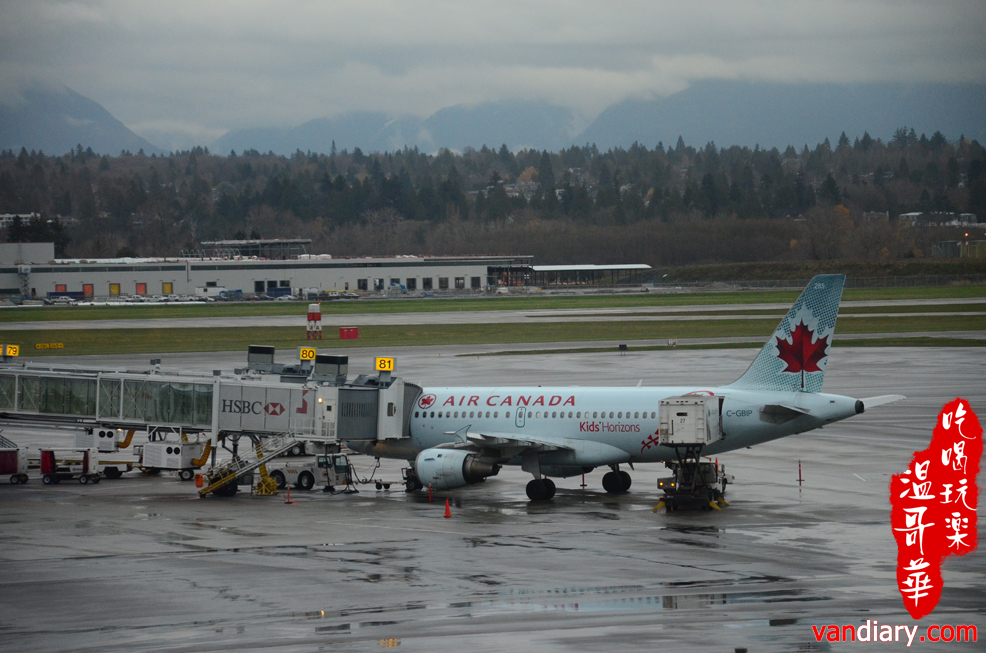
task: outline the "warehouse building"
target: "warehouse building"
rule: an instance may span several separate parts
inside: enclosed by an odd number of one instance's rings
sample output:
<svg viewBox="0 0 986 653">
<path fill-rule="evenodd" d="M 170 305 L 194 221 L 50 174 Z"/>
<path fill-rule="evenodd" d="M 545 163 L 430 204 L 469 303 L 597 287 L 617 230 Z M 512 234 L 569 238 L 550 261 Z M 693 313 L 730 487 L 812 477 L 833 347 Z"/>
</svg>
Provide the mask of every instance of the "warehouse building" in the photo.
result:
<svg viewBox="0 0 986 653">
<path fill-rule="evenodd" d="M 199 255 L 174 258 L 140 258 L 55 260 L 51 243 L 29 244 L 0 244 L 0 295 L 42 298 L 63 296 L 75 299 L 94 299 L 128 295 L 139 296 L 168 295 L 217 295 L 222 291 L 240 291 L 244 296 L 257 295 L 276 296 L 306 292 L 339 292 L 378 293 L 394 288 L 412 294 L 477 291 L 490 286 L 523 286 L 531 283 L 533 256 L 424 257 L 412 256 L 351 258 L 303 254 L 290 258 L 267 258 L 243 255 L 229 246 L 219 257 L 203 250 Z M 276 241 L 255 241 L 240 243 L 247 251 L 276 250 Z"/>
<path fill-rule="evenodd" d="M 320 293 L 441 295 L 568 283 L 574 278 L 583 283 L 603 279 L 603 272 L 609 273 L 611 280 L 626 281 L 618 275 L 620 270 L 633 273 L 650 266 L 534 266 L 533 256 L 408 256 L 341 258 L 296 252 L 301 241 L 227 241 L 175 258 L 55 259 L 52 243 L 0 244 L 0 296 L 40 298 L 66 297 L 77 300 L 95 300 L 126 296 L 257 296 L 307 295 Z M 266 254 L 244 256 L 243 252 Z"/>
</svg>

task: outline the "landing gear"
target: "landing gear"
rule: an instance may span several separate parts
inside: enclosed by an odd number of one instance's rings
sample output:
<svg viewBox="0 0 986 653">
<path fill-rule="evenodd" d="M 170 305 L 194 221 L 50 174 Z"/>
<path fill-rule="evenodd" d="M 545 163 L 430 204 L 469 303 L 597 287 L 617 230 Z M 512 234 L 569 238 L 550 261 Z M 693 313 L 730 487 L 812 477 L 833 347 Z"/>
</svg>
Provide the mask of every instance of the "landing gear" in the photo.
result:
<svg viewBox="0 0 986 653">
<path fill-rule="evenodd" d="M 424 489 L 423 485 L 413 468 L 406 468 L 402 470 L 405 487 L 405 492 L 410 493 Z"/>
<path fill-rule="evenodd" d="M 548 478 L 534 479 L 529 482 L 526 488 L 527 495 L 531 501 L 544 501 L 552 499 L 555 494 L 556 488 L 552 480 Z"/>
<path fill-rule="evenodd" d="M 613 494 L 621 494 L 628 491 L 633 480 L 627 472 L 614 468 L 614 470 L 605 474 L 602 480 L 604 490 L 608 493 Z"/>
</svg>

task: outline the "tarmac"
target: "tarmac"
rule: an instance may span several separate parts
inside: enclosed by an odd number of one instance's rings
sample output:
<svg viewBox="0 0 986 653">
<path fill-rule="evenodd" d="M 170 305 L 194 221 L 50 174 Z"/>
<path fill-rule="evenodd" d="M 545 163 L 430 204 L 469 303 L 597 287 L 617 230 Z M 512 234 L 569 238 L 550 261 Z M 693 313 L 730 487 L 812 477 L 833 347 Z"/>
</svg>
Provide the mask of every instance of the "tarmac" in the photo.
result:
<svg viewBox="0 0 986 653">
<path fill-rule="evenodd" d="M 350 326 L 439 324 L 485 324 L 566 322 L 661 321 L 698 320 L 704 321 L 781 319 L 790 307 L 790 303 L 759 303 L 755 304 L 674 306 L 666 307 L 584 308 L 519 311 L 515 310 L 463 311 L 334 314 L 329 312 L 322 315 L 322 328 Z M 65 320 L 41 322 L 0 322 L 0 331 L 15 330 L 210 328 L 229 326 L 230 317 L 181 318 L 164 318 L 88 320 Z M 983 310 L 935 311 L 934 316 L 986 316 L 986 298 L 963 298 L 959 299 L 931 299 L 844 301 L 839 320 L 879 317 L 929 317 L 929 312 L 888 312 L 880 309 L 892 308 L 960 305 L 964 306 L 981 305 Z M 307 302 L 293 302 L 297 309 L 296 315 L 244 316 L 235 318 L 237 327 L 305 327 Z M 776 314 L 745 315 L 736 313 L 747 311 L 776 311 Z M 873 309 L 859 313 L 846 313 L 845 309 Z M 125 312 L 127 305 L 120 305 L 119 310 Z"/>
<path fill-rule="evenodd" d="M 986 386 L 978 348 L 845 348 L 835 346 L 829 360 L 824 391 L 861 397 L 903 393 L 909 399 L 812 432 L 724 455 L 720 460 L 734 478 L 724 512 L 654 512 L 663 466 L 637 466 L 629 494 L 613 497 L 601 491 L 601 471 L 557 481 L 558 491 L 551 503 L 531 504 L 523 489 L 530 476 L 510 467 L 483 483 L 445 493 L 404 493 L 399 484 L 401 462 L 355 458 L 358 477 L 391 481 L 390 491 L 361 483 L 358 495 L 292 491 L 290 505 L 281 497 L 198 498 L 192 483 L 133 472 L 95 486 L 69 483 L 43 487 L 35 472 L 29 485 L 0 486 L 0 650 L 21 651 L 250 651 L 275 647 L 287 651 L 375 651 L 390 647 L 408 651 L 654 651 L 819 651 L 904 649 L 906 643 L 842 645 L 816 641 L 811 625 L 879 623 L 889 625 L 973 624 L 986 634 L 986 555 L 982 549 L 945 561 L 942 599 L 933 614 L 917 623 L 905 612 L 895 579 L 896 548 L 889 522 L 888 483 L 929 440 L 940 406 L 960 395 L 986 417 Z M 398 374 L 419 385 L 619 385 L 724 384 L 738 377 L 755 357 L 755 349 L 679 350 L 479 356 L 518 345 L 347 350 L 351 375 L 370 372 L 375 355 L 395 355 Z M 245 352 L 161 355 L 163 367 L 206 373 L 244 364 Z M 3 435 L 30 447 L 69 439 L 71 430 L 6 428 Z M 141 367 L 150 356 L 59 359 L 86 366 Z M 982 650 L 982 643 L 914 643 L 911 650 Z"/>
</svg>

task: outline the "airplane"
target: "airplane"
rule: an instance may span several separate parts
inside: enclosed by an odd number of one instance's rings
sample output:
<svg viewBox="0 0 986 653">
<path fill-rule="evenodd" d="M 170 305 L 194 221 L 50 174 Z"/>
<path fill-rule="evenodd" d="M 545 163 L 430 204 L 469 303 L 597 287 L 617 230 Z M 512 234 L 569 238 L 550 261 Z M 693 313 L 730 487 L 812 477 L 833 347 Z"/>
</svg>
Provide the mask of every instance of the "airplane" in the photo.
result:
<svg viewBox="0 0 986 653">
<path fill-rule="evenodd" d="M 415 403 L 410 422 L 410 439 L 346 443 L 365 455 L 409 460 L 407 489 L 452 490 L 494 476 L 503 464 L 519 465 L 533 476 L 526 489 L 531 501 L 551 500 L 556 490 L 552 478 L 578 476 L 599 467 L 611 468 L 603 477 L 603 488 L 614 495 L 628 491 L 632 477 L 619 466 L 643 463 L 671 463 L 679 457 L 675 449 L 660 443 L 659 404 L 670 397 L 718 397 L 721 438 L 702 449 L 705 456 L 717 455 L 821 427 L 863 413 L 866 409 L 904 399 L 902 395 L 885 395 L 861 399 L 821 392 L 823 381 L 846 275 L 832 274 L 814 276 L 744 374 L 734 382 L 720 387 L 685 385 L 670 387 L 425 387 Z"/>
</svg>

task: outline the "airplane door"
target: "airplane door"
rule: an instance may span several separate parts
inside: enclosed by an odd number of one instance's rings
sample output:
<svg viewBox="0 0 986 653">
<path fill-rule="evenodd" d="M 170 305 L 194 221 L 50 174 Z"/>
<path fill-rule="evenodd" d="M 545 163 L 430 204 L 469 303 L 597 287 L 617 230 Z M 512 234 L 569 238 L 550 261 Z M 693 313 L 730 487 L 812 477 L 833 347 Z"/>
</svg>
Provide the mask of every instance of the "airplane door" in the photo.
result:
<svg viewBox="0 0 986 653">
<path fill-rule="evenodd" d="M 515 423 L 518 428 L 521 428 L 525 426 L 526 412 L 526 408 L 521 407 L 517 410 Z"/>
</svg>

